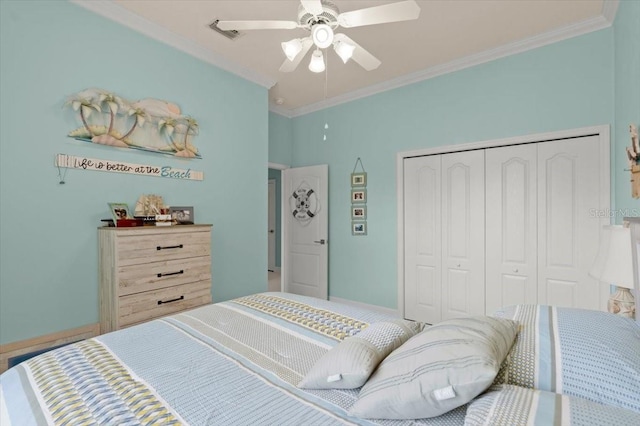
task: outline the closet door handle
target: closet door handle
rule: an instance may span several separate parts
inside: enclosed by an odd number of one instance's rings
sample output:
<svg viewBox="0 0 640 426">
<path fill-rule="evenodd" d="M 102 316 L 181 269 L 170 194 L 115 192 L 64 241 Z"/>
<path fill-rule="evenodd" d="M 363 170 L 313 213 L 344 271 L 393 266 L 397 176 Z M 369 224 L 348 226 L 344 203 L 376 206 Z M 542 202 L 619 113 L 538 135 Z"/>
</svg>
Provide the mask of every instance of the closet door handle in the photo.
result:
<svg viewBox="0 0 640 426">
<path fill-rule="evenodd" d="M 158 272 L 157 277 L 160 278 L 164 276 L 169 276 L 183 274 L 184 272 L 184 270 L 179 270 L 181 271 L 166 273 L 159 273 Z"/>
<path fill-rule="evenodd" d="M 165 249 L 172 249 L 179 248 L 183 248 L 183 244 L 179 244 L 181 245 L 167 246 L 158 246 L 156 247 L 158 251 Z"/>
<path fill-rule="evenodd" d="M 160 305 L 174 302 L 182 300 L 184 300 L 184 295 L 181 296 L 177 298 L 173 299 L 171 299 L 166 301 L 162 301 L 162 300 L 157 301 L 157 304 Z"/>
</svg>

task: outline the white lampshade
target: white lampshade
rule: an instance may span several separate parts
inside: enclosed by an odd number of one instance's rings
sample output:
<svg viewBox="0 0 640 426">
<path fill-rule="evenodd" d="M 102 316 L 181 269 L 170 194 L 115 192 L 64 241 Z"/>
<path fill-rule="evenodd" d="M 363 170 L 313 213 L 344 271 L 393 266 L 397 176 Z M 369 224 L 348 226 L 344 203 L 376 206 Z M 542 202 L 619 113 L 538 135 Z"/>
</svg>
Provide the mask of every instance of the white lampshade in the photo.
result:
<svg viewBox="0 0 640 426">
<path fill-rule="evenodd" d="M 352 45 L 343 41 L 338 41 L 334 43 L 334 50 L 340 57 L 343 61 L 344 64 L 351 58 L 356 47 Z"/>
<path fill-rule="evenodd" d="M 312 38 L 315 45 L 319 48 L 325 48 L 331 45 L 333 41 L 334 35 L 333 31 L 329 25 L 325 24 L 315 24 L 312 29 Z"/>
<path fill-rule="evenodd" d="M 293 39 L 286 42 L 281 43 L 282 48 L 287 58 L 292 62 L 295 58 L 301 51 L 303 47 L 300 39 Z"/>
<path fill-rule="evenodd" d="M 598 255 L 589 273 L 593 277 L 603 282 L 626 288 L 633 288 L 634 285 L 630 229 L 619 225 L 609 225 L 603 227 L 600 243 Z"/>
<path fill-rule="evenodd" d="M 313 52 L 309 66 L 309 70 L 313 72 L 318 73 L 322 72 L 325 70 L 325 66 L 322 52 L 318 49 L 317 49 Z"/>
</svg>

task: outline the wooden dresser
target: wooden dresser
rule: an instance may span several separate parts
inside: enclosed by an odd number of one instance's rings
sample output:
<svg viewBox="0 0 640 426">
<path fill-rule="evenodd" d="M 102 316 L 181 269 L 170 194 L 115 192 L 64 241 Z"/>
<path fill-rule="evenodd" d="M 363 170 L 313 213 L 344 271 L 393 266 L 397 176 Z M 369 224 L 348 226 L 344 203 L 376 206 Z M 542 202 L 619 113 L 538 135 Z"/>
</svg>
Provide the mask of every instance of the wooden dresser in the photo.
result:
<svg viewBox="0 0 640 426">
<path fill-rule="evenodd" d="M 101 334 L 170 314 L 211 303 L 211 225 L 178 225 L 163 227 L 134 227 L 128 228 L 98 227 L 99 247 L 100 321 Z"/>
</svg>

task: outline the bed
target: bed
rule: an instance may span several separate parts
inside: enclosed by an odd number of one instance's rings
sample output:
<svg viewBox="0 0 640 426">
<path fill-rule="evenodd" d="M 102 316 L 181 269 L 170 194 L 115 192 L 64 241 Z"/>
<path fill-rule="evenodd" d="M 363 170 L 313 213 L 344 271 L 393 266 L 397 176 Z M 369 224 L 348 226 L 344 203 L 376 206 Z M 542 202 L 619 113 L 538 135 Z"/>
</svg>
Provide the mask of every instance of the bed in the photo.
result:
<svg viewBox="0 0 640 426">
<path fill-rule="evenodd" d="M 403 405 L 416 391 L 397 387 L 399 377 L 408 377 L 402 369 L 411 368 L 416 359 L 422 366 L 440 356 L 415 351 L 434 350 L 446 339 L 456 353 L 460 351 L 453 334 L 468 326 L 468 320 L 427 327 L 349 305 L 283 293 L 261 293 L 208 306 L 156 320 L 60 348 L 23 362 L 0 375 L 0 425 L 80 424 L 119 425 L 129 424 L 254 425 L 436 425 L 517 424 L 528 419 L 559 419 L 559 424 L 591 425 L 614 420 L 619 424 L 640 424 L 640 335 L 637 324 L 606 313 L 607 325 L 615 327 L 622 339 L 630 333 L 636 340 L 624 342 L 621 355 L 612 349 L 606 355 L 621 358 L 606 365 L 623 369 L 620 380 L 613 371 L 613 384 L 598 388 L 594 394 L 581 394 L 565 379 L 561 386 L 535 377 L 530 384 L 524 373 L 516 371 L 520 362 L 541 378 L 552 368 L 528 355 L 527 347 L 541 358 L 550 351 L 546 343 L 541 351 L 535 348 L 540 324 L 552 324 L 543 307 L 514 307 L 476 324 L 475 338 L 486 339 L 484 330 L 497 329 L 497 343 L 486 346 L 505 355 L 496 361 L 482 363 L 495 370 L 492 377 L 482 376 L 482 391 L 469 390 L 470 401 L 456 400 L 464 390 L 455 383 L 457 370 L 440 378 L 448 367 L 430 367 L 425 380 L 444 380 L 454 385 L 439 388 L 440 396 L 429 412 L 439 413 L 429 418 L 414 418 Z M 394 398 L 384 393 L 390 390 L 401 400 L 387 404 L 386 409 L 399 411 L 397 418 L 365 418 Z M 552 377 L 562 377 L 562 369 L 574 369 L 574 362 L 556 363 Z M 555 337 L 576 326 L 562 322 L 563 315 L 556 313 L 562 331 L 555 330 Z M 610 398 L 608 393 L 619 384 L 628 395 Z M 425 403 L 413 404 L 420 414 Z M 413 379 L 404 380 L 406 386 L 414 386 Z M 557 339 L 556 354 L 564 343 Z M 452 355 L 444 354 L 447 366 Z M 523 328 L 524 319 L 533 325 Z M 337 364 L 342 374 L 335 374 Z"/>
</svg>

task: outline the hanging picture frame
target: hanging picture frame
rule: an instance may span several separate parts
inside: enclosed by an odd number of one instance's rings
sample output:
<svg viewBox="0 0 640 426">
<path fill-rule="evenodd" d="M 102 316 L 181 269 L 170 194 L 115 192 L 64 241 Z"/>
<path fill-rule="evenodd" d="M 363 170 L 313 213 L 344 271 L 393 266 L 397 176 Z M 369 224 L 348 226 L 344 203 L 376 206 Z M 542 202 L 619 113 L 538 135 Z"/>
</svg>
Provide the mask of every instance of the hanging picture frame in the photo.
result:
<svg viewBox="0 0 640 426">
<path fill-rule="evenodd" d="M 360 157 L 357 157 L 351 176 L 351 232 L 353 236 L 364 236 L 368 234 L 367 223 L 367 175 Z M 362 171 L 356 171 L 359 165 Z"/>
<path fill-rule="evenodd" d="M 362 236 L 367 235 L 367 222 L 365 221 L 353 221 L 352 224 L 352 235 L 357 236 Z"/>
<path fill-rule="evenodd" d="M 365 172 L 359 172 L 357 173 L 352 173 L 351 176 L 351 186 L 354 187 L 366 187 L 367 183 L 367 173 Z"/>
<path fill-rule="evenodd" d="M 352 204 L 365 204 L 367 201 L 367 190 L 365 189 L 352 189 L 351 192 L 351 200 Z"/>
<path fill-rule="evenodd" d="M 351 219 L 354 220 L 361 220 L 366 219 L 367 213 L 367 206 L 365 205 L 354 205 L 352 206 L 351 207 Z"/>
</svg>

